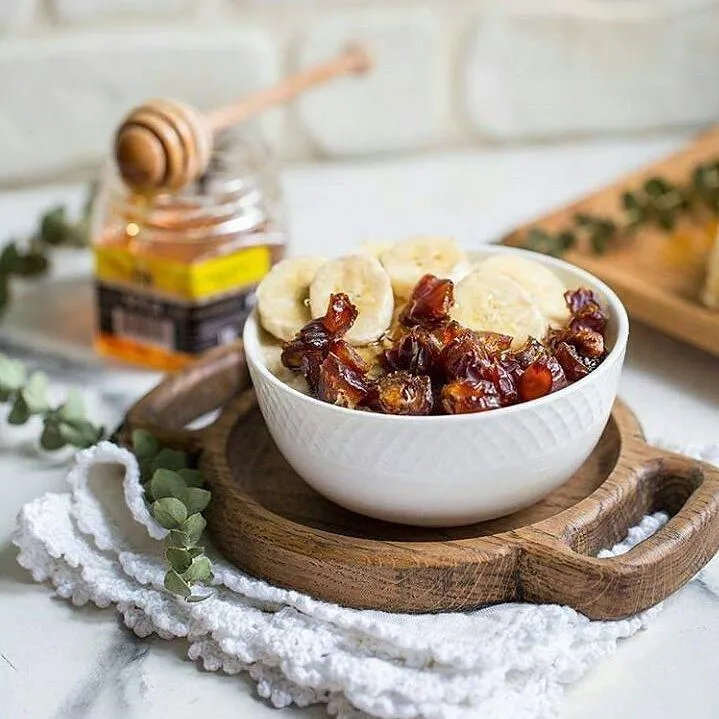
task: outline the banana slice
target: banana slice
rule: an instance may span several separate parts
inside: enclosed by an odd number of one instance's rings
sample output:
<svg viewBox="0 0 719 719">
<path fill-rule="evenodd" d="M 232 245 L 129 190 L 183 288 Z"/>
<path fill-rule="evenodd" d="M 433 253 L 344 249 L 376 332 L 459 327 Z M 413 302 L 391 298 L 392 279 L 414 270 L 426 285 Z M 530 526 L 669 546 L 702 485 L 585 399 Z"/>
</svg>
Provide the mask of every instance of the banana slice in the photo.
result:
<svg viewBox="0 0 719 719">
<path fill-rule="evenodd" d="M 390 325 L 394 309 L 394 300 L 390 278 L 378 260 L 368 255 L 350 255 L 327 262 L 317 273 L 310 287 L 310 307 L 313 318 L 325 315 L 330 295 L 339 292 L 345 292 L 358 309 L 358 318 L 345 337 L 347 341 L 356 346 L 366 345 L 380 338 Z"/>
<path fill-rule="evenodd" d="M 519 256 L 507 253 L 498 253 L 481 262 L 477 267 L 487 271 L 502 274 L 512 279 L 524 288 L 532 298 L 541 312 L 551 324 L 561 325 L 569 318 L 569 312 L 563 296 L 566 288 L 562 282 L 550 269 L 538 262 Z"/>
<path fill-rule="evenodd" d="M 400 298 L 408 298 L 417 283 L 424 274 L 431 273 L 441 278 L 447 278 L 457 281 L 469 273 L 471 268 L 466 254 L 452 237 L 418 237 L 397 243 L 388 250 L 381 254 L 380 260 L 390 277 L 395 295 Z"/>
<path fill-rule="evenodd" d="M 263 328 L 276 337 L 284 341 L 290 340 L 312 318 L 307 301 L 309 296 L 309 287 L 317 272 L 326 262 L 325 258 L 311 257 L 296 257 L 282 260 L 273 267 L 260 283 L 257 290 L 257 303 L 260 322 Z"/>
<path fill-rule="evenodd" d="M 527 291 L 509 277 L 480 268 L 474 271 L 458 283 L 455 289 L 455 304 L 451 311 L 451 317 L 473 331 L 491 331 L 513 336 L 513 349 L 521 346 L 529 335 L 541 339 L 547 330 L 547 322 Z"/>
</svg>

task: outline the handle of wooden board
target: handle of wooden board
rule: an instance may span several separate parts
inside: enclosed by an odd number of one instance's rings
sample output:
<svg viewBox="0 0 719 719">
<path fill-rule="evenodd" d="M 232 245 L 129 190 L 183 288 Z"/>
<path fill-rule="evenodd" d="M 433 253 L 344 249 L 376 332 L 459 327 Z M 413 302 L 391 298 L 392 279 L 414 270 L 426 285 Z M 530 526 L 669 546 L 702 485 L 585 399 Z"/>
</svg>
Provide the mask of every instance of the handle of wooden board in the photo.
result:
<svg viewBox="0 0 719 719">
<path fill-rule="evenodd" d="M 233 398 L 251 386 L 249 375 L 241 342 L 237 342 L 209 351 L 188 367 L 165 377 L 160 384 L 131 407 L 119 432 L 121 439 L 127 440 L 133 429 L 143 429 L 154 435 L 161 444 L 191 452 L 201 450 L 205 436 L 220 418 L 200 429 L 188 429 L 187 425 L 206 414 L 221 408 Z"/>
<path fill-rule="evenodd" d="M 635 614 L 655 605 L 670 593 L 680 588 L 719 550 L 719 469 L 706 463 L 641 444 L 635 444 L 629 457 L 620 457 L 613 474 L 594 494 L 566 512 L 526 530 L 526 551 L 521 570 L 524 599 L 531 601 L 571 605 L 593 619 L 614 619 Z M 602 546 L 618 541 L 646 514 L 665 510 L 672 518 L 652 535 L 623 554 L 601 559 L 591 555 Z"/>
</svg>

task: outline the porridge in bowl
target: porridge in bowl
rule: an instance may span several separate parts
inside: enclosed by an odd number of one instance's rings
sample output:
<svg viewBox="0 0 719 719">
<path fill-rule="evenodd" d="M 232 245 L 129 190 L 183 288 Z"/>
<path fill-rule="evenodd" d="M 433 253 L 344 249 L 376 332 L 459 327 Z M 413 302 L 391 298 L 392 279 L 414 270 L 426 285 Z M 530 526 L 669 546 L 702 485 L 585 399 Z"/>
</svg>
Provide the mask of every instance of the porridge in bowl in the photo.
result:
<svg viewBox="0 0 719 719">
<path fill-rule="evenodd" d="M 291 258 L 278 264 L 258 288 L 258 316 L 264 331 L 262 341 L 265 363 L 276 378 L 327 403 L 367 412 L 411 416 L 461 414 L 482 412 L 534 400 L 565 388 L 598 368 L 608 354 L 605 339 L 607 316 L 597 296 L 587 287 L 567 287 L 548 266 L 519 255 L 498 253 L 473 264 L 455 241 L 443 238 L 402 241 L 374 255 L 355 254 L 328 261 L 317 258 Z"/>
</svg>

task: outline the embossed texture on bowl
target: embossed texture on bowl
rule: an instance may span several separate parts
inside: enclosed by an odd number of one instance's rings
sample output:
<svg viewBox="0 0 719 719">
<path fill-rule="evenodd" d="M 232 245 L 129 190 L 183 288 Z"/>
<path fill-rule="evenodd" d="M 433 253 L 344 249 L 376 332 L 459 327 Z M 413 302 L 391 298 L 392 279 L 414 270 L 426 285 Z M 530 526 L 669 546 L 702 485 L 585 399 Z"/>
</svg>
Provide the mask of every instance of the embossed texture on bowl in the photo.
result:
<svg viewBox="0 0 719 719">
<path fill-rule="evenodd" d="M 498 252 L 524 254 L 551 267 L 570 287 L 588 286 L 598 294 L 609 314 L 608 340 L 612 350 L 601 366 L 590 375 L 564 389 L 535 401 L 478 414 L 424 417 L 404 417 L 361 412 L 327 404 L 291 388 L 272 375 L 263 362 L 256 313 L 249 318 L 243 336 L 248 364 L 262 414 L 280 451 L 297 473 L 319 493 L 347 508 L 366 515 L 390 521 L 425 526 L 457 526 L 508 514 L 535 502 L 562 484 L 581 466 L 599 440 L 615 399 L 628 339 L 628 318 L 620 301 L 606 285 L 588 273 L 562 261 L 520 250 L 489 246 L 472 253 L 479 258 Z"/>
</svg>

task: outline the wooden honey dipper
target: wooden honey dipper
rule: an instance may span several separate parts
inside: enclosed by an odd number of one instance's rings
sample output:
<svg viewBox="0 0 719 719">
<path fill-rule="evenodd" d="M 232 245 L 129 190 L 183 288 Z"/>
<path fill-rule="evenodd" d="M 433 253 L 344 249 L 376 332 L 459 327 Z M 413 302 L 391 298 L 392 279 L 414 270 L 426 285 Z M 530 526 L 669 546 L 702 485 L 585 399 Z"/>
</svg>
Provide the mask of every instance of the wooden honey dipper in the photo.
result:
<svg viewBox="0 0 719 719">
<path fill-rule="evenodd" d="M 128 186 L 139 191 L 177 190 L 201 176 L 207 167 L 212 151 L 214 133 L 232 126 L 269 107 L 283 103 L 309 89 L 344 74 L 361 74 L 370 69 L 372 62 L 367 52 L 360 46 L 351 46 L 335 58 L 285 80 L 275 86 L 254 93 L 235 103 L 204 113 L 189 105 L 170 99 L 155 99 L 132 110 L 120 125 L 115 137 L 115 155 L 120 174 Z"/>
</svg>

